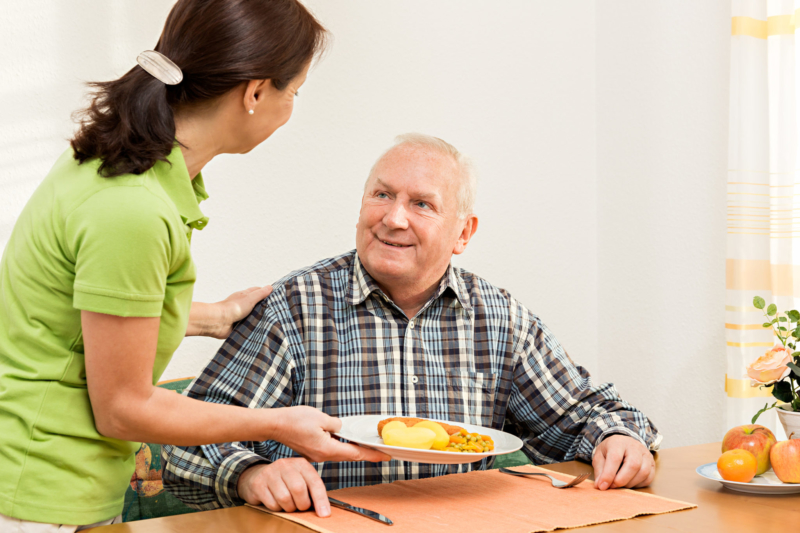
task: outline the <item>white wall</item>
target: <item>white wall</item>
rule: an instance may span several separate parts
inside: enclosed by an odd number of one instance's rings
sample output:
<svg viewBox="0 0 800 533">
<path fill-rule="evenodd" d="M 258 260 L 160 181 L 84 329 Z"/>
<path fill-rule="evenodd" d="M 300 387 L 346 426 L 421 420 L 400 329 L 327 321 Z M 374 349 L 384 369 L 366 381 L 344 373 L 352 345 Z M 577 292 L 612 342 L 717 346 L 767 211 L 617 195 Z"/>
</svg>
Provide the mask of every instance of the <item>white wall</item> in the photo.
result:
<svg viewBox="0 0 800 533">
<path fill-rule="evenodd" d="M 685 0 L 667 2 L 629 0 L 597 3 L 597 154 L 599 353 L 600 377 L 614 381 L 625 397 L 633 399 L 666 435 L 666 446 L 684 445 L 721 440 L 723 434 L 725 354 L 724 323 L 725 273 L 725 223 L 730 21 L 730 3 L 726 0 L 703 1 Z"/>
<path fill-rule="evenodd" d="M 291 270 L 352 248 L 362 183 L 372 162 L 398 132 L 421 131 L 442 137 L 474 157 L 481 175 L 478 204 L 480 231 L 457 263 L 506 288 L 543 318 L 575 359 L 600 378 L 613 380 L 626 398 L 643 408 L 666 433 L 668 446 L 720 439 L 711 421 L 721 413 L 723 269 L 724 245 L 720 215 L 724 197 L 729 12 L 726 0 L 671 2 L 667 12 L 661 2 L 527 1 L 307 1 L 334 36 L 333 47 L 302 89 L 292 121 L 249 155 L 218 157 L 203 171 L 212 198 L 202 206 L 212 223 L 192 239 L 199 274 L 195 298 L 211 302 L 247 286 L 269 283 Z M 5 2 L 0 32 L 0 245 L 4 247 L 18 213 L 71 134 L 70 113 L 81 106 L 82 82 L 115 78 L 134 65 L 137 53 L 155 44 L 172 0 L 82 1 L 30 0 L 26 3 Z M 163 377 L 195 376 L 213 354 L 220 341 L 187 338 Z M 693 372 L 688 383 L 681 382 L 688 367 Z M 678 405 L 663 401 L 668 392 Z"/>
</svg>

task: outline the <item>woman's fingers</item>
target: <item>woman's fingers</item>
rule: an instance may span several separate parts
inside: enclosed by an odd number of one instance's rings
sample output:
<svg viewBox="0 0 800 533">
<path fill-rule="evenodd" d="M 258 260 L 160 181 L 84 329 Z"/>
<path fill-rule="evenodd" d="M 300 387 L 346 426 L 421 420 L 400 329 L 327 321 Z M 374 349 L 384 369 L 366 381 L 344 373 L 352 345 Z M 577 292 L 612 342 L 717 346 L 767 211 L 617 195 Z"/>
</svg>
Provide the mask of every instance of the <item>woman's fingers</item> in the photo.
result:
<svg viewBox="0 0 800 533">
<path fill-rule="evenodd" d="M 317 409 L 307 406 L 294 406 L 285 408 L 273 409 L 269 411 L 269 416 L 275 420 L 277 432 L 271 438 L 291 448 L 304 457 L 314 462 L 331 461 L 369 461 L 376 462 L 390 460 L 389 456 L 377 451 L 341 442 L 331 436 L 332 432 L 339 431 L 341 427 L 341 421 L 328 415 Z"/>
<path fill-rule="evenodd" d="M 349 443 L 343 443 L 335 439 L 331 438 L 328 448 L 325 452 L 331 458 L 323 460 L 332 461 L 361 461 L 378 462 L 391 460 L 391 457 L 382 452 Z M 321 461 L 324 459 L 315 459 L 315 461 Z"/>
<path fill-rule="evenodd" d="M 251 288 L 253 289 L 248 291 L 248 295 L 252 303 L 250 309 L 256 305 L 255 304 L 269 296 L 273 290 L 272 285 L 267 285 L 269 286 Z"/>
</svg>

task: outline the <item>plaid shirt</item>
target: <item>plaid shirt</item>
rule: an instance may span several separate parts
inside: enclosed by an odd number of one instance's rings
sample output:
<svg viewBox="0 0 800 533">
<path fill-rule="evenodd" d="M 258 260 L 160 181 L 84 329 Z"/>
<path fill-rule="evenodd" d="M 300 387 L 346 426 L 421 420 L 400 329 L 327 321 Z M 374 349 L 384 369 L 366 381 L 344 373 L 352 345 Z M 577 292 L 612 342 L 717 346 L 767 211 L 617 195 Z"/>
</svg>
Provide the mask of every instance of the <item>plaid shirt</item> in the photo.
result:
<svg viewBox="0 0 800 533">
<path fill-rule="evenodd" d="M 460 421 L 514 433 L 524 441 L 523 451 L 536 464 L 580 459 L 591 462 L 593 450 L 603 437 L 616 432 L 631 436 L 655 451 L 662 438 L 645 415 L 621 399 L 612 384 L 593 385 L 587 371 L 573 362 L 543 323 L 508 293 L 459 268 L 449 266 L 436 292 L 414 318 L 409 319 L 380 289 L 361 264 L 354 251 L 293 273 L 275 284 L 272 294 L 258 305 L 235 329 L 203 372 L 186 391 L 189 396 L 211 402 L 258 408 L 309 405 L 337 417 L 361 415 L 411 416 Z M 249 466 L 298 455 L 275 440 L 186 447 L 164 446 L 164 486 L 192 507 L 207 509 L 244 503 L 237 495 L 238 477 Z M 487 459 L 466 465 L 434 465 L 395 461 L 381 463 L 351 462 L 314 464 L 328 489 L 435 476 L 487 468 Z"/>
</svg>

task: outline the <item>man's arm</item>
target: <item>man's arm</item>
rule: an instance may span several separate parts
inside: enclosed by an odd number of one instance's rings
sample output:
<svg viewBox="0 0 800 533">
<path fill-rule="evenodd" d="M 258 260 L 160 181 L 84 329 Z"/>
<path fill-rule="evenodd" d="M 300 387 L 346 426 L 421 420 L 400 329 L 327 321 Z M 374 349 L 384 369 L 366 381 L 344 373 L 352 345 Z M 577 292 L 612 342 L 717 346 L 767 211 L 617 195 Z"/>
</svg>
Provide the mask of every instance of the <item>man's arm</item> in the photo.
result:
<svg viewBox="0 0 800 533">
<path fill-rule="evenodd" d="M 261 301 L 246 319 L 239 324 L 211 361 L 187 391 L 187 395 L 207 402 L 236 405 L 251 408 L 275 408 L 291 406 L 293 398 L 293 374 L 295 363 L 289 349 L 289 342 L 275 313 Z M 239 476 L 250 466 L 271 463 L 279 444 L 273 440 L 261 443 L 245 442 L 182 447 L 163 446 L 162 456 L 164 465 L 163 482 L 165 487 L 189 506 L 200 509 L 212 509 L 242 504 L 237 488 Z"/>
<path fill-rule="evenodd" d="M 614 481 L 636 482 L 640 484 L 652 480 L 650 450 L 657 450 L 662 437 L 644 414 L 620 398 L 612 384 L 594 386 L 587 371 L 574 364 L 552 334 L 538 319 L 520 306 L 517 345 L 512 389 L 509 400 L 509 418 L 520 427 L 525 443 L 525 451 L 537 464 L 578 459 L 594 463 L 597 469 L 598 489 L 605 480 L 609 487 L 618 486 Z M 611 476 L 610 470 L 615 467 L 619 470 Z M 637 471 L 628 475 L 635 466 Z M 617 479 L 616 473 L 623 474 Z"/>
</svg>

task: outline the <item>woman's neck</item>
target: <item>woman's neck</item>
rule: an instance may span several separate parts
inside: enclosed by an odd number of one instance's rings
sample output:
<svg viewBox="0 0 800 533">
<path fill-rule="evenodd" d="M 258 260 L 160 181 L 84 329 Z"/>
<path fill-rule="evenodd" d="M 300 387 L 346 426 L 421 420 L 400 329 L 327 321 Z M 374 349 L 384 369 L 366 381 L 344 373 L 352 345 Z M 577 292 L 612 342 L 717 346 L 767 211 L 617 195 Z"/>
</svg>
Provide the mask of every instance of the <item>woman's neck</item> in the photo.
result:
<svg viewBox="0 0 800 533">
<path fill-rule="evenodd" d="M 198 114 L 190 115 L 176 115 L 175 119 L 176 131 L 176 138 L 179 142 L 184 159 L 191 179 L 195 178 L 209 161 L 222 152 L 222 144 L 215 133 L 218 131 L 214 126 L 212 117 L 208 115 Z"/>
</svg>

